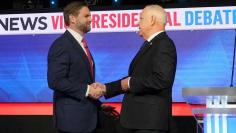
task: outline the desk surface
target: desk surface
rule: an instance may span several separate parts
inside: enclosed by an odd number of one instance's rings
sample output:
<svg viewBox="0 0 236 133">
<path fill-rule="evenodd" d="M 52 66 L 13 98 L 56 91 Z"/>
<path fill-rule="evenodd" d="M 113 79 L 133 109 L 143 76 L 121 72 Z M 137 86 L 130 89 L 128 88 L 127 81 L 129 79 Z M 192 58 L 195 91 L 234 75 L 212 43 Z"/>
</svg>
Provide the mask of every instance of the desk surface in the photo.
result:
<svg viewBox="0 0 236 133">
<path fill-rule="evenodd" d="M 183 98 L 185 99 L 187 103 L 192 104 L 204 104 L 206 103 L 206 99 L 209 98 L 213 99 L 215 98 L 222 97 L 226 96 L 228 103 L 236 103 L 236 88 L 234 87 L 200 87 L 202 88 L 198 87 L 200 88 L 183 88 L 182 93 Z"/>
</svg>

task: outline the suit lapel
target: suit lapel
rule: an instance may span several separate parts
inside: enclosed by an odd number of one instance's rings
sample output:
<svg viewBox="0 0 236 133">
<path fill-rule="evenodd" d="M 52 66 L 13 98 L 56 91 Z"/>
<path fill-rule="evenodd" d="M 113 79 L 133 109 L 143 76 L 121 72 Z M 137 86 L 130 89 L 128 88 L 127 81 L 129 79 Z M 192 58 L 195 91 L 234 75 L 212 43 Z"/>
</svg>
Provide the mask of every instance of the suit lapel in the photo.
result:
<svg viewBox="0 0 236 133">
<path fill-rule="evenodd" d="M 86 54 L 81 46 L 76 40 L 69 32 L 70 31 L 66 31 L 65 34 L 67 37 L 71 42 L 72 47 L 76 49 L 77 51 L 78 49 L 78 53 L 82 58 L 82 59 L 86 66 L 86 69 L 89 71 L 91 79 L 92 79 L 94 80 L 91 74 L 92 73 L 90 69 L 90 66 L 89 61 Z M 93 69 L 95 69 L 95 63 L 93 66 Z M 92 59 L 94 63 L 93 56 L 92 58 Z"/>
<path fill-rule="evenodd" d="M 145 53 L 150 49 L 151 49 L 152 44 L 153 45 L 157 45 L 156 42 L 157 41 L 164 37 L 165 35 L 166 37 L 166 32 L 163 32 L 161 33 L 156 36 L 147 44 L 146 44 L 141 48 L 132 61 L 129 68 L 129 76 L 133 71 L 138 62 Z"/>
<path fill-rule="evenodd" d="M 142 56 L 150 49 L 151 45 L 149 44 L 145 44 L 139 51 L 136 55 L 132 61 L 130 65 L 129 72 L 130 75 L 132 73 L 135 66 Z"/>
</svg>

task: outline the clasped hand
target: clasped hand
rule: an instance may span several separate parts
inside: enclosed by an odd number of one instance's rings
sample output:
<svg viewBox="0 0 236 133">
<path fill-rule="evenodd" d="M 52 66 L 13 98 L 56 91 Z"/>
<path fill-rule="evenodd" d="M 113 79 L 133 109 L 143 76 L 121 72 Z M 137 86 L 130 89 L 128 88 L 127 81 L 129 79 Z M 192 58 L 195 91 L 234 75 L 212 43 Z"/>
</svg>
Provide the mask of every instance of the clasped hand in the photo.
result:
<svg viewBox="0 0 236 133">
<path fill-rule="evenodd" d="M 88 97 L 89 95 L 89 97 L 94 99 L 98 99 L 103 96 L 106 92 L 106 86 L 103 84 L 96 82 L 97 83 L 90 84 L 89 89 Z"/>
</svg>

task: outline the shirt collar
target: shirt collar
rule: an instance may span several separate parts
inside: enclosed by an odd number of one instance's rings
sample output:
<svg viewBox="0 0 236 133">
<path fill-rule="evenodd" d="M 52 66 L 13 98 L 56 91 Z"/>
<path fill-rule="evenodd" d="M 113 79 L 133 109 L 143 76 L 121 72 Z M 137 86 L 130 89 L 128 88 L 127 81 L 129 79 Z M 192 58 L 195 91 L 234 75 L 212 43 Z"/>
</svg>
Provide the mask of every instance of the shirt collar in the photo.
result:
<svg viewBox="0 0 236 133">
<path fill-rule="evenodd" d="M 79 43 L 81 43 L 83 38 L 83 36 L 82 36 L 78 33 L 72 29 L 69 28 L 67 29 L 77 41 Z"/>
<path fill-rule="evenodd" d="M 149 42 L 156 36 L 161 33 L 165 31 L 160 31 L 158 32 L 157 32 L 151 35 L 147 40 Z"/>
</svg>

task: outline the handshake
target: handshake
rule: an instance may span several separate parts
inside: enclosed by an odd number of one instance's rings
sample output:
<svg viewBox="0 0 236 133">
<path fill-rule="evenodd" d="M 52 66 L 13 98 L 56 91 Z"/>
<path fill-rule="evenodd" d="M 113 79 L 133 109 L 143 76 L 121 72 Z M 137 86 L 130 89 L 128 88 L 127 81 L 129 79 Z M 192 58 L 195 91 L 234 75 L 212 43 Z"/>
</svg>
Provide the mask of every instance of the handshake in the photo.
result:
<svg viewBox="0 0 236 133">
<path fill-rule="evenodd" d="M 93 99 L 98 99 L 104 95 L 105 95 L 106 91 L 106 86 L 105 85 L 98 82 L 96 82 L 94 83 L 89 85 L 89 89 L 88 96 Z"/>
<path fill-rule="evenodd" d="M 107 89 L 105 85 L 101 83 L 97 82 L 94 83 L 89 85 L 89 90 L 88 95 L 89 97 L 94 99 L 98 99 L 106 94 Z M 122 79 L 120 83 L 121 84 L 121 88 L 124 93 L 128 92 L 130 88 L 129 87 L 129 81 L 131 77 L 125 77 L 127 78 Z"/>
</svg>

